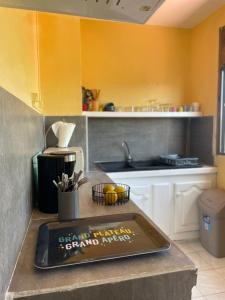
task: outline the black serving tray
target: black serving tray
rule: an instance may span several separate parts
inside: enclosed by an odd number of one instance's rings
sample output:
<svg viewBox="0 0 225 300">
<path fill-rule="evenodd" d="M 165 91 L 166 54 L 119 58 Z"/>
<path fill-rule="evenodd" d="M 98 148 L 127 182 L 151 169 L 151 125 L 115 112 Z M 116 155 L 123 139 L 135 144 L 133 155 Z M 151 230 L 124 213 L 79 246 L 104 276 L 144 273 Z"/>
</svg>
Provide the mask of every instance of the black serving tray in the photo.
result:
<svg viewBox="0 0 225 300">
<path fill-rule="evenodd" d="M 132 213 L 122 214 L 102 216 L 79 219 L 67 222 L 51 222 L 42 224 L 39 228 L 35 261 L 35 267 L 42 269 L 46 269 L 78 264 L 89 263 L 99 261 L 146 254 L 167 250 L 170 248 L 170 242 L 158 231 L 141 215 Z"/>
</svg>

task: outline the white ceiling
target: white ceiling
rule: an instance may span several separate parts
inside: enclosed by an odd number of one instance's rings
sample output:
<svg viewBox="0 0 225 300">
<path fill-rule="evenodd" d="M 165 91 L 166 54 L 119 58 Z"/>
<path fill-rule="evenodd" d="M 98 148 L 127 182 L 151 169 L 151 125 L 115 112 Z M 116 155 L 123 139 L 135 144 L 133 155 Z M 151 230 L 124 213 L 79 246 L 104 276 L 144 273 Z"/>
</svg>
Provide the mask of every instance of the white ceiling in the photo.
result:
<svg viewBox="0 0 225 300">
<path fill-rule="evenodd" d="M 206 18 L 222 6 L 225 5 L 225 0 L 166 0 L 161 6 L 149 20 L 146 24 L 155 25 L 167 26 L 171 27 L 190 28 L 194 27 L 200 23 Z"/>
</svg>

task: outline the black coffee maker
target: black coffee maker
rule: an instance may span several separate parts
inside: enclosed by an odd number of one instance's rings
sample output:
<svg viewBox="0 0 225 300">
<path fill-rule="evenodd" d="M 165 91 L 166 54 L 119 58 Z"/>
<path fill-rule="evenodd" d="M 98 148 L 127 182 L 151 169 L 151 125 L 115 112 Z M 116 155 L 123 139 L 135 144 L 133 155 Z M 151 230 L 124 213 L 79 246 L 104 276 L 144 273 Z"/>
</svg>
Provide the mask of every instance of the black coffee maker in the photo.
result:
<svg viewBox="0 0 225 300">
<path fill-rule="evenodd" d="M 61 177 L 62 173 L 68 174 L 69 178 L 73 173 L 75 168 L 76 158 L 76 152 L 65 152 L 61 151 L 56 153 L 46 154 L 42 154 L 37 157 L 38 161 L 38 204 L 39 210 L 45 213 L 58 213 L 58 199 L 57 194 L 58 192 L 56 187 L 53 183 L 53 179 L 54 180 L 58 181 L 58 176 Z"/>
</svg>

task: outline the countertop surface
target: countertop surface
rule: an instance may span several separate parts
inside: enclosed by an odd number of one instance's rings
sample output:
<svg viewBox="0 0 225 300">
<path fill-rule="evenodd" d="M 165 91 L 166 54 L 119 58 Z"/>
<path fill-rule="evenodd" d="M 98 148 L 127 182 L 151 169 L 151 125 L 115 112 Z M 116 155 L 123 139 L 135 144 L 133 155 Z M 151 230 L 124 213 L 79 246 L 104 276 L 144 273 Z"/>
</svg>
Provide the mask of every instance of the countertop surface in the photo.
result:
<svg viewBox="0 0 225 300">
<path fill-rule="evenodd" d="M 124 281 L 137 278 L 143 278 L 170 273 L 186 271 L 197 271 L 194 265 L 184 253 L 178 249 L 173 242 L 170 250 L 161 253 L 128 258 L 77 266 L 51 270 L 45 270 L 39 271 L 34 268 L 34 259 L 37 235 L 39 225 L 47 221 L 56 218 L 56 215 L 43 214 L 37 211 L 34 211 L 30 225 L 15 270 L 8 293 L 9 299 L 43 294 L 59 291 L 69 291 L 74 289 Z M 91 191 L 92 185 L 102 182 L 110 182 L 110 180 L 104 173 L 98 172 L 89 172 L 87 175 L 90 182 L 80 188 L 80 216 L 85 217 L 134 212 L 143 214 L 135 205 L 132 201 L 122 206 L 100 206 L 92 202 Z"/>
<path fill-rule="evenodd" d="M 217 172 L 217 167 L 205 165 L 201 166 L 203 167 L 187 168 L 173 169 L 153 170 L 134 171 L 124 172 L 110 172 L 106 174 L 108 174 L 110 178 L 130 178 L 151 177 L 157 177 L 172 176 L 193 175 L 197 175 L 216 174 Z"/>
</svg>

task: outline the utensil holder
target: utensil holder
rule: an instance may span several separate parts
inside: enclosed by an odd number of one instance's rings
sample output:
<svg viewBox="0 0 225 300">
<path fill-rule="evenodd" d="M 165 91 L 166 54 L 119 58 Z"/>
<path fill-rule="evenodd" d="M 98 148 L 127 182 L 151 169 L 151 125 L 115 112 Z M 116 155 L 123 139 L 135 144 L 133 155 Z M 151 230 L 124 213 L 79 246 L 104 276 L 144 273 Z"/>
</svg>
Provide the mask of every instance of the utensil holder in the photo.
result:
<svg viewBox="0 0 225 300">
<path fill-rule="evenodd" d="M 60 221 L 68 220 L 72 220 L 78 218 L 79 218 L 80 213 L 79 212 L 79 195 L 78 191 L 66 192 L 64 192 L 58 191 L 58 217 Z"/>
</svg>

